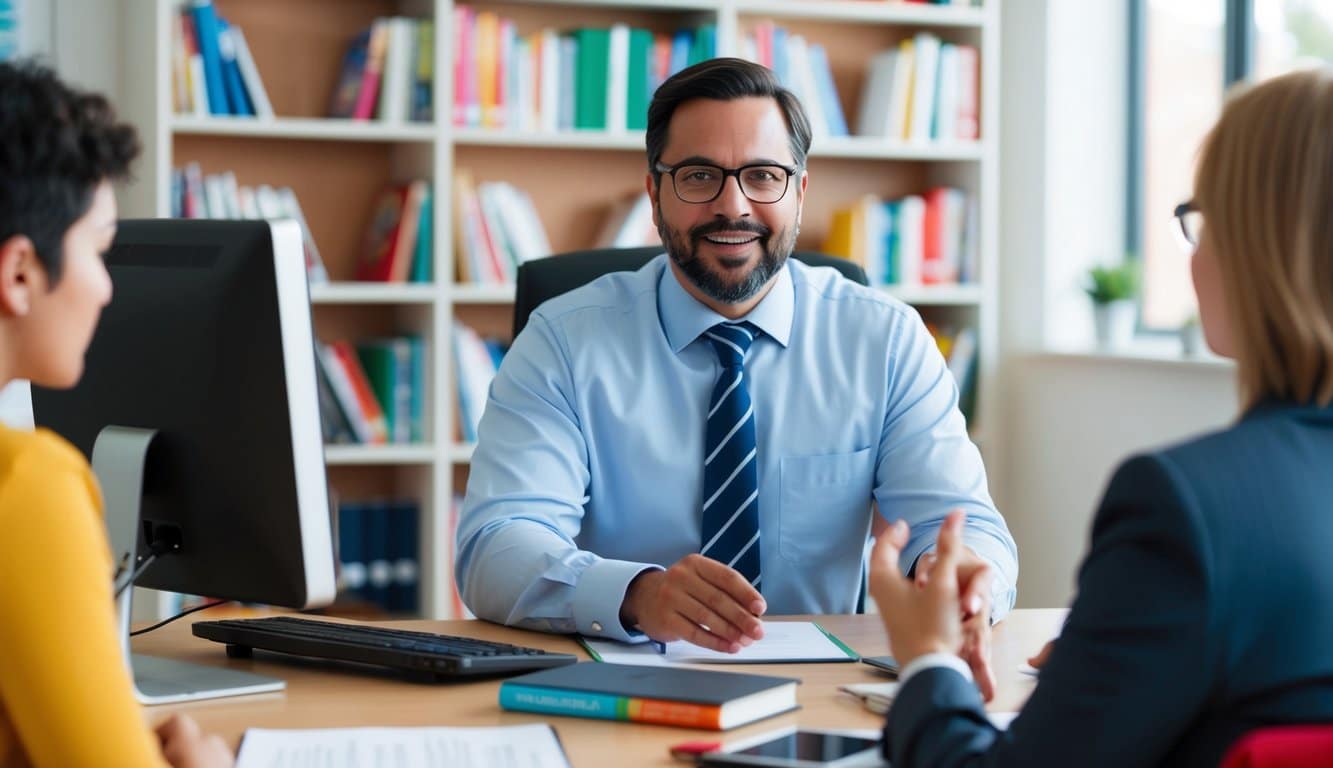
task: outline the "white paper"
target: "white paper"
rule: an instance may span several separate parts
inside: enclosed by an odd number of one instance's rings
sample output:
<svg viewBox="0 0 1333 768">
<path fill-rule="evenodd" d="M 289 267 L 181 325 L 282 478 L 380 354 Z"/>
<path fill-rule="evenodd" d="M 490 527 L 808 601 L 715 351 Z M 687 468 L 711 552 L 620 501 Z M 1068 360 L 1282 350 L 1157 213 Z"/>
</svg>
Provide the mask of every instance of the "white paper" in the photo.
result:
<svg viewBox="0 0 1333 768">
<path fill-rule="evenodd" d="M 569 768 L 569 764 L 553 730 L 546 723 L 503 727 L 468 728 L 454 727 L 347 728 L 294 730 L 248 729 L 243 739 L 236 768 L 432 768 L 438 766 L 457 768 Z"/>
<path fill-rule="evenodd" d="M 585 645 L 606 663 L 660 666 L 693 663 L 743 664 L 748 663 L 794 663 L 816 661 L 851 661 L 852 657 L 812 622 L 763 622 L 764 638 L 734 654 L 710 650 L 685 641 L 667 642 L 665 654 L 658 653 L 654 643 L 628 644 L 610 640 L 584 639 Z"/>
</svg>

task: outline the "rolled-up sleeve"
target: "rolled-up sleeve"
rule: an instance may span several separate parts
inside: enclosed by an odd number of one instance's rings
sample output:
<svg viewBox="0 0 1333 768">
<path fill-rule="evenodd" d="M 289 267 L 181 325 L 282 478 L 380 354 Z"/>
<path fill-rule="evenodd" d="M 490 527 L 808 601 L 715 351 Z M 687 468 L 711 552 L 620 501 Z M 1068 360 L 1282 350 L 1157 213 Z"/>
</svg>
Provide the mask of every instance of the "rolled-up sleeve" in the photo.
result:
<svg viewBox="0 0 1333 768">
<path fill-rule="evenodd" d="M 967 513 L 963 542 L 991 566 L 994 575 L 992 585 L 992 621 L 999 621 L 1014 607 L 1018 569 L 1016 543 L 989 495 L 985 470 L 979 452 L 968 436 L 966 423 L 958 407 L 958 388 L 932 336 L 915 313 L 896 326 L 891 341 L 888 407 L 881 434 L 875 493 L 880 514 L 890 523 L 902 518 L 910 526 L 911 534 L 901 561 L 906 572 L 923 553 L 932 549 L 940 526 L 950 509 L 961 508 Z"/>
<path fill-rule="evenodd" d="M 590 476 L 586 446 L 571 395 L 573 387 L 568 356 L 548 320 L 536 312 L 518 337 L 493 380 L 482 420 L 456 536 L 455 576 L 463 602 L 480 618 L 524 628 L 607 637 L 631 642 L 645 637 L 622 627 L 618 614 L 627 588 L 636 575 L 659 565 L 604 559 L 578 548 L 574 540 L 581 528 Z"/>
</svg>

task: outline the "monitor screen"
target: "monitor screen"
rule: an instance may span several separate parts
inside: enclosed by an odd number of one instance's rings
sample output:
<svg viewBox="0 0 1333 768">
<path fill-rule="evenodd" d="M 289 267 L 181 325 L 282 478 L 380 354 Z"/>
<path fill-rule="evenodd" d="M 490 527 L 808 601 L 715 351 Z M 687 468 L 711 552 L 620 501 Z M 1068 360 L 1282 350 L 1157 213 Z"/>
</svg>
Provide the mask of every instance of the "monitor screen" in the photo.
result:
<svg viewBox="0 0 1333 768">
<path fill-rule="evenodd" d="M 301 608 L 330 603 L 335 591 L 330 513 L 318 413 L 313 333 L 299 227 L 293 222 L 172 220 L 123 221 L 106 259 L 114 290 L 87 353 L 84 376 L 73 390 L 32 389 L 34 422 L 61 434 L 92 460 L 97 439 L 108 426 L 158 430 L 145 459 L 137 550 L 145 555 L 154 540 L 179 543 L 176 553 L 158 558 L 135 582 L 139 586 L 204 596 Z"/>
</svg>

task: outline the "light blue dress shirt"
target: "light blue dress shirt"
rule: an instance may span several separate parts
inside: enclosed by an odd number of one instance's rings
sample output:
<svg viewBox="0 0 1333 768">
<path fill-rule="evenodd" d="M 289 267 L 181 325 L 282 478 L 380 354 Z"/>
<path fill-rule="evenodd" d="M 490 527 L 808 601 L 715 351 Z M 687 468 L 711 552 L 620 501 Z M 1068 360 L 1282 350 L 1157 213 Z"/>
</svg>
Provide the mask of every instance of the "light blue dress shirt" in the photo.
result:
<svg viewBox="0 0 1333 768">
<path fill-rule="evenodd" d="M 637 641 L 644 635 L 621 626 L 619 611 L 630 580 L 645 570 L 670 565 L 700 548 L 704 436 L 708 400 L 721 367 L 703 332 L 724 319 L 685 292 L 662 254 L 638 271 L 611 274 L 539 306 L 503 361 L 484 410 L 457 533 L 455 573 L 464 602 L 481 618 L 527 628 Z M 904 519 L 912 528 L 902 561 L 905 570 L 932 546 L 945 514 L 956 506 L 969 513 L 963 541 L 994 567 L 993 618 L 1001 618 L 1013 605 L 1017 572 L 1016 545 L 988 494 L 984 466 L 957 407 L 958 390 L 932 337 L 912 307 L 843 278 L 835 271 L 790 260 L 765 298 L 744 318 L 762 330 L 746 357 L 745 371 L 756 417 L 762 589 L 770 614 L 851 613 L 858 606 L 874 499 L 887 522 Z"/>
</svg>

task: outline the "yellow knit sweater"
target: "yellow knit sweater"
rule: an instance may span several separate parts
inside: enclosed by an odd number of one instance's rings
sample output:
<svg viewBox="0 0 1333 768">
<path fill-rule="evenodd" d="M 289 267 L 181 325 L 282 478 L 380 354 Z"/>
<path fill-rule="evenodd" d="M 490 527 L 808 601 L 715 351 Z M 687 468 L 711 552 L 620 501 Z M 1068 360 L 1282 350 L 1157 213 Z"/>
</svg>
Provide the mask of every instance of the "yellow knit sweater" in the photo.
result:
<svg viewBox="0 0 1333 768">
<path fill-rule="evenodd" d="M 99 489 L 87 463 L 75 448 L 50 431 L 25 432 L 0 427 L 0 766 L 166 766 L 157 743 L 133 694 L 129 674 L 122 660 L 112 598 L 112 560 L 103 524 Z"/>
</svg>

